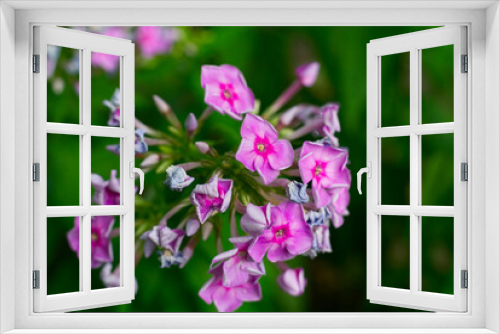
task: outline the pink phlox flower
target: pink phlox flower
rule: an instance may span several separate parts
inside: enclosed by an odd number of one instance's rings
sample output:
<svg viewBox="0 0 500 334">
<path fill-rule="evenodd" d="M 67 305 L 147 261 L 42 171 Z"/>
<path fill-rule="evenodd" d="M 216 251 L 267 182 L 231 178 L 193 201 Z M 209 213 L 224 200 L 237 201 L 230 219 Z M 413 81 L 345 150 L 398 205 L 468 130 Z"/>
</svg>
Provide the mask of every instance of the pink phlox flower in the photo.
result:
<svg viewBox="0 0 500 334">
<path fill-rule="evenodd" d="M 215 263 L 223 262 L 223 285 L 227 287 L 234 287 L 242 285 L 249 280 L 250 275 L 265 275 L 265 270 L 263 262 L 256 262 L 248 255 L 248 248 L 254 238 L 250 236 L 246 236 L 242 237 L 236 237 L 228 239 L 236 246 L 236 248 L 219 254 L 212 260 L 211 268 Z"/>
<path fill-rule="evenodd" d="M 280 171 L 289 167 L 293 164 L 294 155 L 293 148 L 289 141 L 284 139 L 278 139 L 278 134 L 275 128 L 271 124 L 260 117 L 249 113 L 245 118 L 242 124 L 241 131 L 242 140 L 235 156 L 236 160 L 240 161 L 245 167 L 251 171 L 257 171 L 265 184 L 268 184 L 276 179 L 279 175 Z"/>
<path fill-rule="evenodd" d="M 348 187 L 350 184 L 350 173 L 346 166 L 348 159 L 348 154 L 347 150 L 342 149 L 307 141 L 303 145 L 301 150 L 299 162 L 298 162 L 301 178 L 304 183 L 312 182 L 312 192 L 316 207 L 321 208 L 325 206 L 329 203 L 331 197 L 327 190 L 336 187 Z"/>
<path fill-rule="evenodd" d="M 116 169 L 111 171 L 110 179 L 106 182 L 99 174 L 91 174 L 91 183 L 95 190 L 95 193 L 92 199 L 94 204 L 103 205 L 120 205 L 120 181 L 117 177 L 117 173 Z"/>
<path fill-rule="evenodd" d="M 91 216 L 91 268 L 99 268 L 104 262 L 113 262 L 113 250 L 110 235 L 114 222 L 114 216 Z M 80 232 L 80 218 L 76 217 L 74 221 L 74 227 L 67 234 L 67 239 L 71 249 L 76 252 L 76 253 L 79 258 Z"/>
<path fill-rule="evenodd" d="M 302 294 L 305 290 L 306 285 L 306 281 L 304 272 L 304 268 L 295 268 L 297 269 L 287 268 L 278 276 L 277 281 L 278 284 L 283 291 L 293 296 L 298 296 Z"/>
<path fill-rule="evenodd" d="M 210 280 L 206 282 L 199 292 L 199 296 L 208 304 L 214 303 L 219 312 L 230 312 L 234 311 L 240 307 L 244 301 L 256 301 L 261 300 L 262 296 L 260 284 L 258 282 L 260 276 L 254 275 L 250 275 L 248 281 L 238 286 L 228 287 L 223 285 L 224 280 L 223 265 L 221 262 L 208 272 L 214 275 Z"/>
<path fill-rule="evenodd" d="M 91 57 L 91 62 L 92 66 L 103 68 L 105 72 L 111 73 L 115 72 L 118 68 L 120 64 L 120 57 L 118 56 L 96 52 L 92 52 Z M 103 35 L 120 38 L 127 38 L 127 33 L 123 27 L 105 27 L 100 33 Z"/>
<path fill-rule="evenodd" d="M 255 100 L 252 90 L 248 86 L 242 74 L 236 67 L 229 65 L 214 66 L 212 65 L 203 65 L 201 72 L 201 85 L 205 92 L 205 103 L 222 114 L 226 114 L 235 119 L 242 120 L 242 114 L 253 111 Z"/>
<path fill-rule="evenodd" d="M 136 35 L 136 41 L 143 57 L 147 59 L 151 58 L 158 54 L 165 54 L 170 52 L 174 43 L 179 39 L 179 33 L 176 28 L 155 26 L 141 26 L 137 28 Z"/>
<path fill-rule="evenodd" d="M 271 208 L 270 224 L 265 228 L 259 236 L 257 236 L 249 247 L 248 252 L 255 262 L 261 262 L 266 253 L 269 261 L 273 262 L 290 260 L 294 257 L 307 251 L 311 248 L 313 239 L 312 233 L 310 227 L 306 224 L 304 211 L 301 205 L 291 201 L 287 201 Z M 267 224 L 261 220 L 260 224 Z"/>
<path fill-rule="evenodd" d="M 228 179 L 220 179 L 215 175 L 207 184 L 197 184 L 190 196 L 190 201 L 196 208 L 196 212 L 199 220 L 202 224 L 216 211 L 223 213 L 226 211 L 229 206 L 231 199 L 231 194 L 233 183 L 233 181 Z"/>
<path fill-rule="evenodd" d="M 348 206 L 349 206 L 350 198 L 349 187 L 342 187 L 338 188 L 334 188 L 329 190 L 331 197 L 331 201 L 328 205 L 328 208 L 332 215 L 332 220 L 334 228 L 338 228 L 343 225 L 345 216 L 349 215 Z"/>
</svg>

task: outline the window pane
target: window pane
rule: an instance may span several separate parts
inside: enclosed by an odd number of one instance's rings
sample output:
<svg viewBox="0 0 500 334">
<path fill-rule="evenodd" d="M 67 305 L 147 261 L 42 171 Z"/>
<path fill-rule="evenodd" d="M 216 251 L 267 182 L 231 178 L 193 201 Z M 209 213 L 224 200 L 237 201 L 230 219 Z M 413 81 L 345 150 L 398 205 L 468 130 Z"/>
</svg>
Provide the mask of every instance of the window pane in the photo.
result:
<svg viewBox="0 0 500 334">
<path fill-rule="evenodd" d="M 410 52 L 387 55 L 381 57 L 381 123 L 383 127 L 393 126 L 410 125 L 410 79 L 409 75 L 410 63 Z"/>
<path fill-rule="evenodd" d="M 422 233 L 421 237 L 422 243 L 422 291 L 451 294 L 454 294 L 453 282 L 454 284 L 453 269 L 453 251 L 454 219 L 451 217 L 422 217 Z"/>
<path fill-rule="evenodd" d="M 453 122 L 454 94 L 454 61 L 453 56 L 454 54 L 453 45 L 449 45 L 433 48 L 425 49 L 421 50 L 422 77 L 421 81 L 422 97 L 422 124 L 445 122 Z"/>
<path fill-rule="evenodd" d="M 381 246 L 382 252 L 381 267 L 381 286 L 405 289 L 410 289 L 410 221 L 408 216 L 381 216 Z"/>
<path fill-rule="evenodd" d="M 80 63 L 79 56 L 79 50 L 57 46 L 47 45 L 47 121 L 50 122 L 80 124 L 79 80 Z"/>
<path fill-rule="evenodd" d="M 409 155 L 410 145 L 409 137 L 391 137 L 391 138 L 381 138 L 381 168 L 382 204 L 387 205 L 409 205 L 410 177 Z"/>
<path fill-rule="evenodd" d="M 422 205 L 454 206 L 454 169 L 454 147 L 453 142 L 454 138 L 454 134 L 439 134 L 437 135 L 426 135 L 421 137 L 422 147 L 421 151 L 422 157 Z"/>
<path fill-rule="evenodd" d="M 107 54 L 92 52 L 91 57 L 92 68 L 91 71 L 91 124 L 103 126 L 120 126 L 120 73 L 120 57 Z"/>
<path fill-rule="evenodd" d="M 47 206 L 61 206 L 80 205 L 80 168 L 79 164 L 80 156 L 79 150 L 80 146 L 80 140 L 79 136 L 73 135 L 47 134 Z"/>
<path fill-rule="evenodd" d="M 120 216 L 95 216 L 91 218 L 91 267 L 92 271 L 91 282 L 91 289 L 100 289 L 121 286 L 120 281 Z"/>
<path fill-rule="evenodd" d="M 56 294 L 74 292 L 80 291 L 80 285 L 79 276 L 80 268 L 78 252 L 79 248 L 80 235 L 78 225 L 78 220 L 73 217 L 58 217 L 56 218 L 47 218 L 47 294 Z"/>
<path fill-rule="evenodd" d="M 120 157 L 120 138 L 91 137 L 91 161 L 92 183 L 92 205 L 120 205 Z"/>
</svg>

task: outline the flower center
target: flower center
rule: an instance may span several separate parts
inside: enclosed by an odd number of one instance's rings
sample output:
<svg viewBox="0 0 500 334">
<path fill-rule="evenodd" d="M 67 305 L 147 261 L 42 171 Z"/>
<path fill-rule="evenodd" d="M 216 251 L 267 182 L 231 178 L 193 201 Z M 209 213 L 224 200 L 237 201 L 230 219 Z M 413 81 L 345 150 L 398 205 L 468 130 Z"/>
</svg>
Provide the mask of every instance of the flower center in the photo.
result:
<svg viewBox="0 0 500 334">
<path fill-rule="evenodd" d="M 276 237 L 282 237 L 284 232 L 283 231 L 281 228 L 280 230 L 278 230 L 275 234 Z"/>
<path fill-rule="evenodd" d="M 167 257 L 171 257 L 173 254 L 171 250 L 167 249 L 162 253 Z"/>
<path fill-rule="evenodd" d="M 225 98 L 225 99 L 230 100 L 232 99 L 232 92 L 228 89 L 224 89 L 223 94 Z"/>
<path fill-rule="evenodd" d="M 93 241 L 97 241 L 99 238 L 97 234 L 96 233 L 92 233 L 91 236 L 91 240 Z"/>
<path fill-rule="evenodd" d="M 315 169 L 315 175 L 318 176 L 323 171 L 322 167 L 318 164 Z"/>
<path fill-rule="evenodd" d="M 265 145 L 263 144 L 258 144 L 257 147 L 260 152 L 263 152 L 265 149 Z"/>
</svg>

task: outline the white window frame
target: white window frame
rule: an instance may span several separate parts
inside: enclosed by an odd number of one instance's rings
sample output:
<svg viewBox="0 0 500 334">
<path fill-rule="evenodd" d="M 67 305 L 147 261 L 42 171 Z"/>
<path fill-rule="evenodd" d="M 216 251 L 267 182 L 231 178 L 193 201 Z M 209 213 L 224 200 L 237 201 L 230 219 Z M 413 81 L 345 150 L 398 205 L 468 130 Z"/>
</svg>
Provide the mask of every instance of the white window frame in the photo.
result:
<svg viewBox="0 0 500 334">
<path fill-rule="evenodd" d="M 128 333 L 144 333 L 146 329 L 173 333 L 182 328 L 197 332 L 210 329 L 214 332 L 235 332 L 237 328 L 266 329 L 270 332 L 303 333 L 307 332 L 394 333 L 447 333 L 451 332 L 474 333 L 500 332 L 500 228 L 498 222 L 500 218 L 500 151 L 499 116 L 500 101 L 500 13 L 497 1 L 397 1 L 359 1 L 294 1 L 197 2 L 99 1 L 52 2 L 48 1 L 5 1 L 0 4 L 0 133 L 0 318 L 0 332 L 33 333 L 46 329 L 67 333 L 83 329 L 93 333 L 127 330 Z M 31 285 L 32 206 L 31 157 L 32 128 L 31 81 L 30 68 L 31 61 L 32 27 L 37 24 L 78 25 L 201 25 L 418 25 L 433 26 L 459 24 L 468 26 L 469 36 L 469 107 L 468 124 L 469 180 L 468 234 L 469 272 L 468 309 L 467 313 L 393 313 L 223 314 L 140 314 L 136 313 L 108 314 L 83 313 L 79 314 L 34 314 Z"/>
<path fill-rule="evenodd" d="M 134 103 L 134 73 L 135 63 L 134 44 L 127 40 L 65 28 L 45 26 L 35 26 L 34 31 L 34 53 L 39 55 L 39 73 L 33 74 L 34 144 L 34 162 L 39 163 L 39 181 L 34 183 L 33 188 L 34 213 L 33 218 L 34 244 L 33 269 L 39 272 L 39 288 L 34 290 L 34 312 L 70 311 L 93 308 L 97 305 L 110 305 L 128 303 L 134 298 L 135 282 L 135 263 L 134 252 L 135 234 L 134 175 L 131 169 L 134 167 L 135 116 Z M 79 124 L 52 123 L 47 121 L 47 49 L 49 45 L 73 49 L 79 51 L 79 110 L 80 120 Z M 47 225 L 56 223 L 48 218 L 52 217 L 80 217 L 79 270 L 79 291 L 67 293 L 47 295 L 48 280 L 47 273 Z M 79 206 L 47 206 L 47 151 L 51 149 L 47 144 L 47 134 L 79 135 L 79 182 Z M 110 54 L 119 57 L 120 99 L 120 126 L 116 127 L 91 125 L 91 52 Z M 91 216 L 115 216 L 119 227 L 120 287 L 92 290 L 91 285 Z M 115 138 L 120 142 L 120 205 L 91 205 L 91 139 L 100 137 Z"/>
<path fill-rule="evenodd" d="M 367 179 L 367 295 L 371 302 L 381 304 L 433 311 L 450 311 L 463 312 L 467 310 L 467 290 L 461 287 L 461 270 L 467 270 L 467 182 L 461 180 L 461 163 L 467 163 L 467 138 L 466 127 L 467 105 L 467 73 L 462 73 L 462 55 L 467 55 L 466 26 L 457 25 L 432 29 L 373 40 L 367 45 L 367 160 L 371 177 Z M 448 45 L 453 45 L 453 122 L 426 124 L 422 123 L 422 72 L 422 50 Z M 422 217 L 453 217 L 453 294 L 427 292 L 422 290 Z M 453 174 L 454 206 L 438 206 L 422 205 L 422 135 L 453 134 Z M 404 289 L 382 286 L 381 236 L 383 217 L 388 215 L 409 217 L 409 289 Z M 409 52 L 409 125 L 383 127 L 382 121 L 382 56 Z M 392 137 L 409 139 L 409 178 L 410 188 L 409 205 L 385 205 L 382 201 L 382 139 Z"/>
</svg>

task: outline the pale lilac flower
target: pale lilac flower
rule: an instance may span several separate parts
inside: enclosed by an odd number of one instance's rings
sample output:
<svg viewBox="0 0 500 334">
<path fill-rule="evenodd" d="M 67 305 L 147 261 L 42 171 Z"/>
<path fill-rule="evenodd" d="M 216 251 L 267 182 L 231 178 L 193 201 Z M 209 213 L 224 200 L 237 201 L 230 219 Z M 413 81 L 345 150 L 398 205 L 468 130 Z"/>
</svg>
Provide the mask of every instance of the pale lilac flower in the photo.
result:
<svg viewBox="0 0 500 334">
<path fill-rule="evenodd" d="M 271 211 L 272 205 L 269 203 L 264 206 L 259 207 L 249 203 L 246 208 L 246 212 L 242 217 L 240 223 L 241 228 L 246 232 L 253 236 L 257 236 L 261 235 L 264 230 L 268 228 L 271 224 Z"/>
<path fill-rule="evenodd" d="M 136 154 L 140 154 L 144 153 L 148 151 L 148 146 L 144 138 L 145 131 L 142 129 L 137 129 L 139 130 L 135 130 L 135 152 Z"/>
<path fill-rule="evenodd" d="M 236 246 L 236 248 L 222 253 L 216 256 L 212 261 L 212 266 L 222 261 L 223 271 L 223 285 L 226 287 L 234 287 L 239 286 L 247 282 L 251 275 L 265 275 L 265 270 L 263 262 L 255 262 L 248 254 L 248 248 L 253 241 L 253 237 L 249 236 L 243 237 L 236 237 L 228 239 Z"/>
<path fill-rule="evenodd" d="M 144 138 L 145 131 L 142 129 L 138 129 L 136 130 L 135 131 L 135 143 L 134 147 L 136 156 L 144 153 L 148 152 L 148 145 L 145 141 L 145 136 Z M 111 145 L 107 145 L 106 148 L 109 151 L 117 155 L 120 155 L 120 144 L 113 144 Z"/>
<path fill-rule="evenodd" d="M 158 54 L 166 53 L 170 52 L 171 48 L 178 38 L 178 33 L 177 29 L 169 27 L 149 26 L 141 26 L 137 28 L 136 35 L 136 41 L 143 57 L 147 59 L 151 58 Z"/>
<path fill-rule="evenodd" d="M 307 193 L 307 185 L 303 183 L 296 181 L 292 181 L 287 184 L 286 190 L 287 196 L 290 200 L 300 204 L 308 203 L 309 201 L 309 197 Z"/>
<path fill-rule="evenodd" d="M 161 156 L 158 154 L 154 153 L 149 155 L 141 162 L 140 166 L 144 168 L 154 166 L 159 163 Z"/>
<path fill-rule="evenodd" d="M 233 181 L 228 179 L 220 179 L 215 175 L 208 183 L 196 185 L 190 197 L 191 203 L 195 205 L 198 218 L 202 224 L 216 211 L 223 213 L 226 211 L 229 206 L 231 199 L 231 194 L 233 183 Z"/>
<path fill-rule="evenodd" d="M 201 72 L 201 85 L 205 92 L 205 103 L 222 114 L 226 114 L 235 119 L 241 120 L 243 114 L 254 110 L 255 99 L 252 91 L 248 86 L 241 72 L 236 67 L 229 65 L 214 66 L 212 65 L 203 65 Z"/>
<path fill-rule="evenodd" d="M 251 171 L 257 171 L 265 184 L 268 184 L 277 178 L 281 170 L 288 168 L 293 164 L 294 155 L 293 148 L 289 141 L 282 139 L 278 140 L 278 133 L 271 124 L 260 117 L 249 113 L 245 118 L 242 124 L 241 131 L 242 140 L 235 156 L 236 160 L 240 161 L 245 167 Z"/>
<path fill-rule="evenodd" d="M 347 209 L 348 205 L 349 205 L 350 199 L 349 187 L 341 187 L 339 188 L 335 188 L 328 190 L 331 195 L 331 201 L 328 207 L 332 215 L 332 220 L 334 228 L 338 228 L 342 226 L 344 222 L 344 216 L 350 215 Z"/>
<path fill-rule="evenodd" d="M 327 208 L 323 207 L 324 208 L 321 208 L 317 211 L 309 211 L 307 214 L 306 222 L 311 226 L 324 225 L 328 225 L 329 219 L 332 217 L 330 212 Z"/>
<path fill-rule="evenodd" d="M 185 123 L 185 127 L 189 135 L 192 135 L 197 128 L 198 127 L 198 123 L 196 118 L 194 114 L 192 113 L 190 113 L 186 119 Z"/>
<path fill-rule="evenodd" d="M 313 234 L 313 241 L 311 249 L 303 255 L 309 255 L 312 259 L 316 257 L 318 253 L 328 253 L 332 252 L 330 241 L 330 233 L 329 226 L 325 225 L 318 225 L 314 226 L 310 226 Z"/>
<path fill-rule="evenodd" d="M 121 286 L 120 281 L 120 268 L 118 265 L 112 272 L 112 264 L 110 263 L 106 263 L 102 268 L 100 275 L 101 280 L 103 283 L 105 287 L 110 288 L 115 287 L 119 287 Z M 135 280 L 135 294 L 137 294 L 138 287 L 138 283 L 136 278 Z"/>
<path fill-rule="evenodd" d="M 114 222 L 114 216 L 91 216 L 91 268 L 99 268 L 104 262 L 113 262 L 113 250 L 110 235 Z M 67 238 L 71 249 L 76 252 L 79 258 L 80 234 L 80 218 L 76 217 L 74 221 L 74 228 L 67 233 Z"/>
<path fill-rule="evenodd" d="M 223 285 L 223 265 L 219 264 L 208 272 L 214 275 L 210 280 L 206 282 L 199 292 L 199 296 L 208 304 L 214 303 L 219 312 L 231 312 L 237 309 L 242 305 L 243 301 L 259 301 L 262 297 L 261 288 L 258 282 L 260 276 L 251 275 L 248 281 L 241 285 L 233 287 L 227 287 Z"/>
<path fill-rule="evenodd" d="M 300 66 L 296 68 L 295 73 L 297 78 L 302 85 L 303 86 L 307 87 L 311 87 L 316 81 L 319 72 L 320 66 L 321 65 L 317 62 L 311 62 L 313 63 L 308 63 Z"/>
<path fill-rule="evenodd" d="M 118 56 L 96 52 L 92 52 L 91 57 L 91 62 L 92 66 L 103 68 L 105 72 L 111 73 L 115 72 L 118 68 L 120 64 L 120 57 Z M 103 35 L 120 38 L 126 38 L 126 31 L 121 27 L 107 27 L 100 33 Z"/>
<path fill-rule="evenodd" d="M 154 229 L 144 232 L 139 239 L 144 240 L 144 254 L 147 259 L 158 246 L 161 250 L 157 252 L 160 256 L 161 268 L 167 267 L 168 268 L 174 264 L 182 264 L 184 261 L 181 253 L 179 250 L 185 234 L 184 230 L 176 229 L 170 229 L 169 227 L 157 225 L 152 228 Z"/>
<path fill-rule="evenodd" d="M 305 142 L 302 147 L 298 164 L 302 181 L 305 183 L 312 181 L 312 192 L 316 207 L 320 208 L 326 206 L 329 202 L 331 197 L 328 193 L 328 189 L 336 187 L 346 187 L 350 185 L 350 173 L 346 166 L 348 159 L 348 154 L 346 150 L 341 149 L 319 144 L 311 142 Z"/>
<path fill-rule="evenodd" d="M 302 295 L 304 291 L 306 286 L 306 281 L 303 268 L 295 268 L 297 269 L 287 268 L 278 276 L 277 281 L 278 284 L 283 291 L 293 296 L 297 296 Z"/>
<path fill-rule="evenodd" d="M 164 182 L 171 190 L 180 191 L 191 184 L 194 180 L 194 178 L 188 175 L 183 168 L 178 166 L 172 165 L 166 169 L 166 179 Z"/>
<path fill-rule="evenodd" d="M 102 103 L 111 110 L 110 111 L 108 123 L 109 126 L 120 126 L 120 90 L 118 87 L 114 92 L 110 100 L 106 100 Z"/>
<path fill-rule="evenodd" d="M 95 193 L 92 199 L 94 204 L 103 205 L 120 205 L 120 181 L 117 177 L 117 170 L 111 170 L 110 180 L 106 181 L 98 174 L 91 174 L 91 183 L 95 190 Z"/>
<path fill-rule="evenodd" d="M 261 262 L 267 251 L 267 257 L 271 262 L 284 261 L 288 260 L 311 249 L 313 239 L 310 227 L 306 224 L 304 212 L 302 206 L 290 201 L 286 201 L 275 207 L 271 207 L 271 218 L 269 226 L 264 230 L 260 236 L 256 237 L 250 246 L 248 252 L 255 262 Z"/>
</svg>

